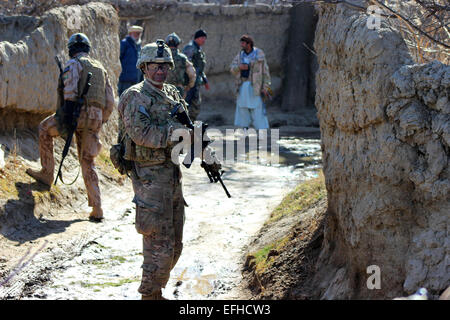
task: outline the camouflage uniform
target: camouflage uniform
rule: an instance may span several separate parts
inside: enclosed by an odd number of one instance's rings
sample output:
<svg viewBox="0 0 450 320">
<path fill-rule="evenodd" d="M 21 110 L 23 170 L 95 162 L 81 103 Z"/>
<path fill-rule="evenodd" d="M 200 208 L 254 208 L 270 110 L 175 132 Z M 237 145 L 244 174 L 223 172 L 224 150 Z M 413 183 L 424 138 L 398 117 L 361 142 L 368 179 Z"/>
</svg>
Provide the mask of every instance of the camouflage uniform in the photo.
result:
<svg viewBox="0 0 450 320">
<path fill-rule="evenodd" d="M 143 271 L 141 284 L 138 290 L 143 296 L 151 296 L 159 292 L 166 284 L 169 278 L 170 272 L 175 265 L 182 251 L 182 237 L 184 221 L 184 202 L 181 183 L 181 172 L 179 166 L 171 162 L 171 151 L 175 143 L 170 140 L 173 130 L 184 126 L 172 120 L 169 114 L 173 106 L 169 100 L 183 102 L 175 86 L 166 83 L 161 90 L 152 85 L 147 78 L 144 81 L 131 87 L 121 95 L 118 109 L 120 116 L 119 123 L 120 135 L 124 136 L 125 152 L 124 158 L 134 162 L 134 169 L 131 175 L 135 196 L 133 200 L 136 205 L 136 231 L 143 235 L 143 252 L 144 260 L 142 266 Z"/>
<path fill-rule="evenodd" d="M 197 43 L 193 40 L 192 40 L 184 47 L 183 52 L 193 64 L 194 68 L 195 68 L 197 77 L 195 83 L 195 94 L 189 107 L 189 112 L 190 118 L 194 121 L 198 115 L 200 111 L 201 100 L 200 89 L 201 85 L 203 85 L 208 81 L 204 72 L 206 62 L 205 53 Z"/>
<path fill-rule="evenodd" d="M 180 93 L 180 95 L 184 98 L 187 92 L 190 88 L 194 87 L 196 79 L 196 73 L 195 69 L 193 65 L 185 55 L 175 48 L 176 49 L 171 49 L 173 59 L 175 67 L 173 70 L 169 71 L 166 83 L 170 84 L 175 85 Z"/>
<path fill-rule="evenodd" d="M 104 82 L 96 81 L 94 77 L 91 82 L 94 88 L 96 84 L 103 88 L 97 88 L 97 95 L 100 99 L 93 97 L 89 98 L 96 90 L 90 91 L 88 96 L 88 106 L 83 106 L 80 115 L 77 128 L 75 133 L 78 155 L 81 167 L 82 173 L 88 196 L 88 203 L 90 207 L 101 207 L 101 201 L 97 175 L 95 169 L 94 159 L 99 153 L 101 148 L 101 144 L 99 140 L 99 132 L 103 123 L 107 121 L 114 107 L 114 94 L 107 73 L 103 68 L 99 62 L 89 57 L 87 53 L 79 53 L 76 57 L 68 61 L 64 70 L 63 78 L 64 80 L 64 99 L 67 100 L 75 101 L 80 91 L 84 85 L 83 81 L 86 77 L 83 66 L 87 64 L 94 64 L 102 70 Z M 61 131 L 58 120 L 58 118 L 55 114 L 48 117 L 41 122 L 39 126 L 39 143 L 42 171 L 48 174 L 53 182 L 53 176 L 55 163 L 53 152 L 53 138 L 59 136 Z"/>
</svg>

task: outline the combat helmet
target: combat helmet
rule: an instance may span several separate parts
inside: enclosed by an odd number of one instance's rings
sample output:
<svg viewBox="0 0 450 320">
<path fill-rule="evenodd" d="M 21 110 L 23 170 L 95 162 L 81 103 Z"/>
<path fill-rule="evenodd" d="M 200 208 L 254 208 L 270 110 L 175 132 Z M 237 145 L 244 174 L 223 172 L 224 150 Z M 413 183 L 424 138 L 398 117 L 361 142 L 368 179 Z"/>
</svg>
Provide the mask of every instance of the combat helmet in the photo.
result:
<svg viewBox="0 0 450 320">
<path fill-rule="evenodd" d="M 91 44 L 88 38 L 85 34 L 81 33 L 75 33 L 70 37 L 68 43 L 69 55 L 72 59 L 77 53 L 82 52 L 84 52 L 89 53 L 91 46 Z"/>
<path fill-rule="evenodd" d="M 91 46 L 90 40 L 88 38 L 84 33 L 74 33 L 69 39 L 68 44 L 68 48 L 70 48 L 75 45 L 78 44 L 83 44 L 90 48 Z"/>
<path fill-rule="evenodd" d="M 141 49 L 139 57 L 136 66 L 139 70 L 143 63 L 169 63 L 172 69 L 174 68 L 174 64 L 170 48 L 166 45 L 162 39 L 159 39 L 154 42 L 146 45 Z"/>
<path fill-rule="evenodd" d="M 165 42 L 168 46 L 177 47 L 181 42 L 181 40 L 179 36 L 174 32 L 173 32 L 166 37 Z"/>
</svg>

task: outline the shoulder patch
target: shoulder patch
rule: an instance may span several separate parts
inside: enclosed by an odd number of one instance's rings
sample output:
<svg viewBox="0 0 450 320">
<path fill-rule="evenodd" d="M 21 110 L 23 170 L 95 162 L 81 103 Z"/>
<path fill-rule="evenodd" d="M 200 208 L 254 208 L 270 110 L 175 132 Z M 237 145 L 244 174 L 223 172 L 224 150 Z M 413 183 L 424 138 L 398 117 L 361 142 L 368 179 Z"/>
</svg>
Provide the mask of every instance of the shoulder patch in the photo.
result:
<svg viewBox="0 0 450 320">
<path fill-rule="evenodd" d="M 139 105 L 138 107 L 138 111 L 142 114 L 146 116 L 148 118 L 150 118 L 150 116 L 147 111 L 143 105 Z"/>
<path fill-rule="evenodd" d="M 67 61 L 65 69 L 63 71 L 64 73 L 68 71 L 72 68 L 77 64 L 82 68 L 81 63 L 74 58 Z"/>
</svg>

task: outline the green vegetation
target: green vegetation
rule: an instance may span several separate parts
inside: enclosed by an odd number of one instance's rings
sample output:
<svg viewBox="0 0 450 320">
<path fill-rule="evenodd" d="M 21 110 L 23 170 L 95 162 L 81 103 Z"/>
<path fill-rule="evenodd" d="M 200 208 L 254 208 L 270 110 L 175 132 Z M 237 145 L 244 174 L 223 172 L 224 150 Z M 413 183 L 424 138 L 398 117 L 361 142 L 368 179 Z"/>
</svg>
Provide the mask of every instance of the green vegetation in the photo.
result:
<svg viewBox="0 0 450 320">
<path fill-rule="evenodd" d="M 324 177 L 322 171 L 320 171 L 317 178 L 314 178 L 299 184 L 292 192 L 288 194 L 272 212 L 265 225 L 273 224 L 275 222 L 286 216 L 300 214 L 305 210 L 309 208 L 320 200 L 326 197 L 326 191 Z M 262 274 L 276 259 L 279 254 L 290 241 L 290 235 L 285 236 L 276 240 L 257 251 L 249 254 L 247 258 L 248 260 L 248 265 L 254 267 L 256 274 Z M 312 221 L 311 226 L 316 227 L 316 221 Z"/>
<path fill-rule="evenodd" d="M 52 201 L 58 198 L 61 194 L 61 189 L 54 184 L 50 190 L 42 191 L 33 190 L 29 185 L 35 182 L 35 180 L 26 174 L 27 167 L 18 156 L 17 151 L 17 140 L 10 155 L 5 160 L 6 163 L 4 168 L 0 170 L 0 198 L 9 199 L 17 199 L 25 197 L 33 197 L 35 203 L 42 203 L 46 201 Z"/>
<path fill-rule="evenodd" d="M 96 159 L 96 163 L 99 169 L 108 177 L 114 180 L 118 181 L 122 181 L 124 178 L 117 170 L 112 163 L 109 152 L 110 151 L 103 148 L 99 154 Z"/>
<path fill-rule="evenodd" d="M 113 257 L 103 259 L 99 259 L 93 260 L 90 262 L 91 264 L 99 266 L 108 264 L 110 262 L 114 262 L 123 263 L 127 262 L 127 259 L 121 256 L 111 256 Z"/>
<path fill-rule="evenodd" d="M 57 185 L 52 185 L 51 189 L 48 191 L 42 191 L 33 190 L 32 193 L 36 203 L 42 203 L 48 200 L 48 201 L 58 199 L 62 194 L 60 187 Z"/>
<path fill-rule="evenodd" d="M 93 260 L 92 259 L 91 264 L 98 266 L 107 264 L 107 261 L 106 261 L 102 259 L 98 260 Z"/>
<path fill-rule="evenodd" d="M 113 261 L 118 261 L 119 263 L 123 263 L 127 261 L 124 257 L 120 256 L 114 256 L 110 258 Z"/>
<path fill-rule="evenodd" d="M 318 201 L 326 197 L 326 191 L 323 172 L 320 171 L 317 178 L 314 178 L 299 184 L 292 192 L 288 194 L 276 208 L 272 212 L 269 219 L 265 224 L 276 222 L 284 216 L 297 214 L 306 209 Z"/>
<path fill-rule="evenodd" d="M 253 259 L 255 264 L 255 268 L 256 272 L 261 273 L 272 264 L 276 257 L 269 254 L 274 252 L 278 253 L 289 241 L 289 236 L 280 239 L 268 245 L 256 252 L 250 255 L 254 257 Z M 274 254 L 277 255 L 279 254 Z"/>
<path fill-rule="evenodd" d="M 95 244 L 102 249 L 111 249 L 111 247 L 110 246 L 106 246 L 101 244 L 97 242 Z"/>
<path fill-rule="evenodd" d="M 46 201 L 52 201 L 61 196 L 61 190 L 59 186 L 53 185 L 51 189 L 43 191 L 34 190 L 28 185 L 35 182 L 35 180 L 26 174 L 26 167 L 19 159 L 12 157 L 8 157 L 6 160 L 6 164 L 4 168 L 0 170 L 0 198 L 7 199 L 18 199 L 24 196 L 29 197 L 33 197 L 35 203 L 42 203 Z"/>
<path fill-rule="evenodd" d="M 123 278 L 125 279 L 121 279 L 117 282 L 113 282 L 95 283 L 90 283 L 83 281 L 78 282 L 82 287 L 86 288 L 101 287 L 99 288 L 114 287 L 118 287 L 123 285 L 126 284 L 140 281 L 140 279 L 136 278 Z M 76 282 L 71 282 L 70 285 L 78 284 Z M 97 288 L 98 289 L 94 289 L 95 293 L 101 290 Z"/>
<path fill-rule="evenodd" d="M 10 158 L 7 158 L 5 167 L 2 169 L 0 169 L 0 194 L 1 198 L 9 199 L 14 198 L 18 199 L 19 195 L 19 190 L 17 190 L 16 183 L 21 182 L 25 183 L 27 176 L 25 173 L 25 169 L 21 163 L 17 160 L 14 160 Z"/>
</svg>

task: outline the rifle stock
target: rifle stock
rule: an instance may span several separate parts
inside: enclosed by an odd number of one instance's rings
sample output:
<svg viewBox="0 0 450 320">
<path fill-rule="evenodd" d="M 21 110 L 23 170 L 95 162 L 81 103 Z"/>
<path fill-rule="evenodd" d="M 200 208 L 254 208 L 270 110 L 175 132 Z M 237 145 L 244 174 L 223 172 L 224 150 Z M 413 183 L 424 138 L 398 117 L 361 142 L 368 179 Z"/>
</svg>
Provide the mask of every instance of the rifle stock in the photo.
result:
<svg viewBox="0 0 450 320">
<path fill-rule="evenodd" d="M 198 89 L 198 88 L 199 87 L 195 86 L 193 87 L 188 91 L 184 100 L 190 105 L 191 105 L 192 101 L 193 100 Z"/>
</svg>

